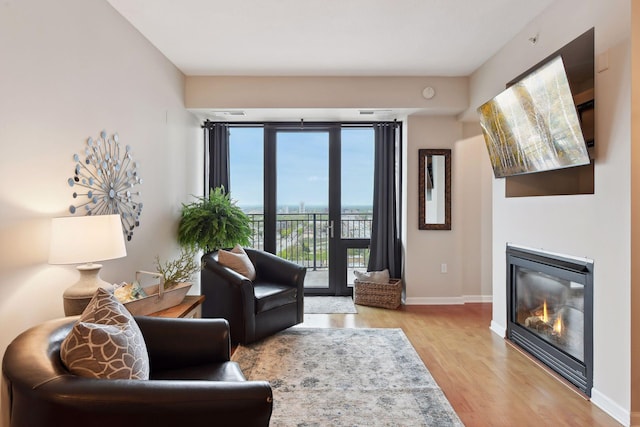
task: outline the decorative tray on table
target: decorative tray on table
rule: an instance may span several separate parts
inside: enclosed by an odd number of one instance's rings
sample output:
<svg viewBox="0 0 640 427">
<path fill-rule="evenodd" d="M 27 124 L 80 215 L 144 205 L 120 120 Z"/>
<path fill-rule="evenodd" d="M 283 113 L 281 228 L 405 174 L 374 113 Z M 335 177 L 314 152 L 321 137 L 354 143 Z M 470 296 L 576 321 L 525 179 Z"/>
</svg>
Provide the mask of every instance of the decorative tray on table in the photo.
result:
<svg viewBox="0 0 640 427">
<path fill-rule="evenodd" d="M 147 315 L 180 304 L 184 299 L 192 283 L 179 283 L 175 286 L 169 289 L 165 289 L 163 276 L 159 273 L 143 271 L 136 271 L 136 280 L 132 286 L 135 292 L 129 292 L 130 294 L 135 293 L 137 298 L 127 300 L 124 304 L 130 313 L 134 315 Z M 160 279 L 159 283 L 149 285 L 143 287 L 139 285 L 139 279 L 142 274 L 149 275 Z M 116 288 L 116 295 L 119 293 Z"/>
</svg>

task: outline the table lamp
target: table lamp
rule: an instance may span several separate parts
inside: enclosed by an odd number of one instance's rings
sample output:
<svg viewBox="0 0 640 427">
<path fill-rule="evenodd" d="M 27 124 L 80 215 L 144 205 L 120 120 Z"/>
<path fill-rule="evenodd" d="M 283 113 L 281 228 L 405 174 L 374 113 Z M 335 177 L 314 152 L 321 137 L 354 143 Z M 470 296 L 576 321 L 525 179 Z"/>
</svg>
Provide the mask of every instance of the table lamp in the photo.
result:
<svg viewBox="0 0 640 427">
<path fill-rule="evenodd" d="M 78 282 L 66 289 L 63 295 L 64 311 L 66 316 L 81 314 L 96 291 L 100 287 L 110 288 L 112 285 L 98 277 L 102 265 L 94 262 L 120 258 L 126 256 L 126 251 L 121 222 L 120 215 L 102 215 L 80 216 L 53 218 L 52 223 L 49 264 L 83 264 L 77 266 L 81 276 Z"/>
</svg>

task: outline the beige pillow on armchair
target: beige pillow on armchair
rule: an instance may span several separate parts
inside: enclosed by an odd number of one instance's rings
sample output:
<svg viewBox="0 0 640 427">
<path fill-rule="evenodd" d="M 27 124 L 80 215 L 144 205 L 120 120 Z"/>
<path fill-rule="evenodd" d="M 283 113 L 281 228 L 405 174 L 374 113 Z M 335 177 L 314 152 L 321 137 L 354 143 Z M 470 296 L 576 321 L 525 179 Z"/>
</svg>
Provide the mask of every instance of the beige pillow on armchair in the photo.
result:
<svg viewBox="0 0 640 427">
<path fill-rule="evenodd" d="M 256 272 L 254 267 L 248 256 L 244 250 L 240 245 L 236 245 L 231 251 L 221 250 L 218 251 L 218 262 L 222 265 L 231 269 L 252 281 L 256 279 Z"/>
</svg>

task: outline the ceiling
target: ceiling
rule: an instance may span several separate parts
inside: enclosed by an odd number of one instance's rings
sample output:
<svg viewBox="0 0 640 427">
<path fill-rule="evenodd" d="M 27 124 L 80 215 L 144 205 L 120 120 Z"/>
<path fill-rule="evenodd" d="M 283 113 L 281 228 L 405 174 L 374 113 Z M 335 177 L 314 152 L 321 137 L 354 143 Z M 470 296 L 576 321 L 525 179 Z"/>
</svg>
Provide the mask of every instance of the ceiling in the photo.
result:
<svg viewBox="0 0 640 427">
<path fill-rule="evenodd" d="M 233 0 L 106 0 L 178 68 L 186 75 L 285 76 L 469 76 L 555 0 Z"/>
</svg>

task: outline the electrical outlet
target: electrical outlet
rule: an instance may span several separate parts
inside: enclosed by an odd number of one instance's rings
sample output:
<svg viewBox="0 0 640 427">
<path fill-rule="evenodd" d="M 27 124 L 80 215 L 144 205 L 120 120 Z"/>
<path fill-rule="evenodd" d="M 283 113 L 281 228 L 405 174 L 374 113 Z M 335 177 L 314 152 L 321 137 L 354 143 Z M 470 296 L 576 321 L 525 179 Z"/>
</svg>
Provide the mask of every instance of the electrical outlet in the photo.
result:
<svg viewBox="0 0 640 427">
<path fill-rule="evenodd" d="M 441 273 L 447 273 L 447 268 L 448 268 L 446 263 L 442 263 L 441 266 Z"/>
</svg>

